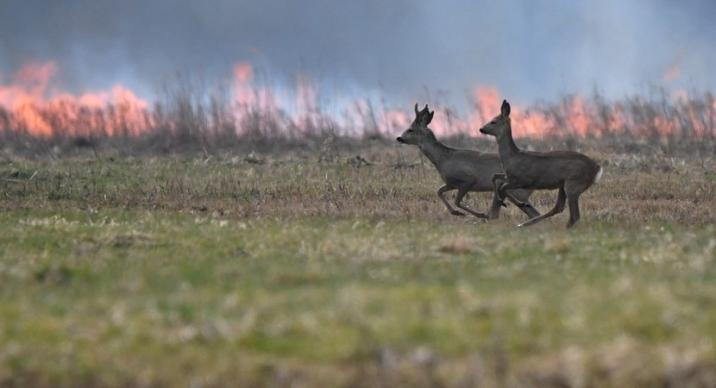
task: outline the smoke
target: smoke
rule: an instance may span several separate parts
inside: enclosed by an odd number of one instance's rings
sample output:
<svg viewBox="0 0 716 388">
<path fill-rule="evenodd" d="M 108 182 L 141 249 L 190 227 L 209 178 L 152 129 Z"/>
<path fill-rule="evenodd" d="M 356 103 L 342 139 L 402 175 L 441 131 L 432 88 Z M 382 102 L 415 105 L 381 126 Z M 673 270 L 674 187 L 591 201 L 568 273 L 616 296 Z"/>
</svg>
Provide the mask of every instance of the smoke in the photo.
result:
<svg viewBox="0 0 716 388">
<path fill-rule="evenodd" d="M 297 76 L 305 76 L 320 83 L 321 94 L 338 99 L 342 96 L 381 96 L 398 105 L 410 104 L 414 101 L 438 101 L 459 106 L 480 85 L 493 86 L 512 99 L 526 103 L 573 93 L 589 94 L 595 88 L 607 96 L 617 98 L 663 82 L 680 89 L 715 90 L 713 71 L 716 61 L 713 43 L 716 39 L 716 2 L 705 0 L 680 1 L 558 0 L 472 1 L 466 0 L 426 1 L 394 0 L 335 1 L 331 0 L 294 1 L 290 0 L 243 1 L 219 0 L 204 2 L 185 0 L 122 1 L 100 0 L 53 1 L 5 0 L 0 5 L 0 82 L 29 62 L 57 64 L 60 85 L 75 93 L 108 88 L 121 83 L 145 98 L 152 98 L 163 80 L 177 73 L 209 81 L 230 77 L 236 63 L 252 63 L 256 78 L 266 77 L 277 83 L 294 84 Z"/>
</svg>

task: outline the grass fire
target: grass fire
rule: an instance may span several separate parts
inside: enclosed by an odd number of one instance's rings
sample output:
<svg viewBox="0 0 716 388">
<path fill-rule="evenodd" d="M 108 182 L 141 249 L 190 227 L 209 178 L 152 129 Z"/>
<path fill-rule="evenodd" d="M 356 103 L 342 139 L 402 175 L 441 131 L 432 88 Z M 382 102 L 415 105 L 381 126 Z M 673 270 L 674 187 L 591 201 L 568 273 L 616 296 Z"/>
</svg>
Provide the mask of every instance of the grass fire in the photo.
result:
<svg viewBox="0 0 716 388">
<path fill-rule="evenodd" d="M 17 387 L 226 387 L 589 387 L 716 386 L 716 116 L 712 15 L 716 8 L 706 2 L 535 2 L 435 1 L 296 2 L 280 0 L 206 4 L 188 1 L 8 1 L 0 9 L 0 386 Z"/>
</svg>

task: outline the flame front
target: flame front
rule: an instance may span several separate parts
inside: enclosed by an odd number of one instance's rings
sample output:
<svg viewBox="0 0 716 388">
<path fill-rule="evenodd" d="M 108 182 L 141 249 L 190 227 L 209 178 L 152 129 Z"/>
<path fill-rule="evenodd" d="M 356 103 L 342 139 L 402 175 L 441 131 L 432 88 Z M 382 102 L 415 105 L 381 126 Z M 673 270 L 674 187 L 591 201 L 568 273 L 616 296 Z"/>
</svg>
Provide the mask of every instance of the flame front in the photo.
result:
<svg viewBox="0 0 716 388">
<path fill-rule="evenodd" d="M 48 137 L 55 134 L 68 135 L 96 135 L 103 134 L 111 136 L 122 133 L 136 135 L 150 127 L 147 117 L 147 103 L 128 88 L 117 84 L 109 90 L 74 95 L 66 92 L 59 92 L 51 88 L 51 83 L 57 72 L 57 67 L 53 61 L 43 64 L 30 63 L 21 67 L 15 74 L 9 84 L 5 85 L 0 84 L 0 106 L 6 110 L 6 118 L 0 122 L 0 131 L 23 131 L 33 136 Z"/>
<path fill-rule="evenodd" d="M 53 81 L 59 72 L 55 62 L 24 64 L 5 84 L 0 77 L 0 132 L 23 132 L 36 137 L 69 136 L 136 136 L 153 130 L 158 125 L 151 120 L 156 114 L 145 100 L 124 85 L 116 85 L 108 89 L 78 94 L 63 92 L 55 87 Z M 258 124 L 295 137 L 328 130 L 353 135 L 378 132 L 388 136 L 404 130 L 412 120 L 411 110 L 377 106 L 367 99 L 357 99 L 327 110 L 321 103 L 319 84 L 307 75 L 297 75 L 295 88 L 278 89 L 256 83 L 254 67 L 248 61 L 234 64 L 229 82 L 231 101 L 224 110 L 228 112 L 235 132 L 239 135 Z M 606 103 L 576 95 L 564 98 L 560 103 L 534 107 L 512 103 L 513 134 L 517 137 L 576 136 L 580 137 L 629 132 L 637 136 L 716 135 L 716 101 L 710 93 L 695 99 L 683 90 L 675 90 L 662 105 L 636 97 L 618 102 Z M 474 88 L 471 101 L 472 110 L 463 116 L 448 108 L 438 106 L 431 128 L 441 136 L 461 134 L 477 135 L 477 129 L 499 113 L 502 96 L 498 89 L 488 86 Z M 664 80 L 670 81 L 680 76 L 679 68 L 675 65 L 664 74 Z M 178 127 L 178 123 L 170 124 L 170 128 Z"/>
</svg>

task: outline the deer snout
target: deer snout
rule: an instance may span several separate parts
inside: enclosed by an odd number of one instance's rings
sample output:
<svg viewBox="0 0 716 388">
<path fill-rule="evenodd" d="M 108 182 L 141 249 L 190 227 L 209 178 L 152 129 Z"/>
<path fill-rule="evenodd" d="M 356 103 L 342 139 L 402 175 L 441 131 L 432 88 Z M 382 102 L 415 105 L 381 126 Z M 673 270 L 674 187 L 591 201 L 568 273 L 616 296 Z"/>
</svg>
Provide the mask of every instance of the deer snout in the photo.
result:
<svg viewBox="0 0 716 388">
<path fill-rule="evenodd" d="M 400 136 L 396 138 L 396 142 L 397 141 L 400 143 L 405 143 L 405 142 L 402 137 L 400 137 Z"/>
<path fill-rule="evenodd" d="M 480 133 L 485 134 L 489 134 L 485 131 L 484 127 L 481 127 L 479 130 Z"/>
</svg>

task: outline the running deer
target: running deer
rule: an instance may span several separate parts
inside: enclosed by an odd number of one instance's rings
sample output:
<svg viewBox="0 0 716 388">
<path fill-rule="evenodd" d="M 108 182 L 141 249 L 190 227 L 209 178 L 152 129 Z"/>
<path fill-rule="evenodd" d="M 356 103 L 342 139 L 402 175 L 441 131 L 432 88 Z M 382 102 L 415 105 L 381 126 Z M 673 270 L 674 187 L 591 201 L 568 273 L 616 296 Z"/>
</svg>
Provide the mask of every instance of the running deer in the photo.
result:
<svg viewBox="0 0 716 388">
<path fill-rule="evenodd" d="M 595 161 L 580 153 L 568 151 L 532 152 L 520 150 L 514 142 L 511 131 L 510 106 L 507 101 L 503 101 L 500 114 L 480 129 L 481 133 L 493 136 L 497 139 L 499 155 L 505 174 L 495 174 L 495 192 L 500 204 L 504 199 L 512 197 L 510 190 L 521 189 L 537 190 L 544 189 L 559 189 L 557 201 L 553 209 L 543 215 L 532 218 L 518 226 L 528 226 L 560 213 L 565 209 L 565 200 L 569 206 L 570 215 L 567 228 L 572 227 L 580 218 L 578 201 L 581 194 L 600 178 L 602 174 L 602 169 Z M 520 204 L 520 198 L 512 198 L 513 202 L 517 202 L 517 206 L 527 206 L 528 204 Z"/>
<path fill-rule="evenodd" d="M 465 216 L 462 212 L 454 209 L 444 197 L 445 193 L 454 190 L 459 190 L 454 202 L 456 207 L 481 219 L 493 219 L 498 217 L 500 208 L 504 203 L 495 195 L 488 215 L 474 211 L 462 204 L 463 197 L 469 192 L 494 192 L 493 176 L 502 171 L 498 155 L 485 153 L 469 150 L 453 149 L 439 142 L 429 127 L 435 111 L 429 111 L 427 104 L 422 111 L 418 111 L 417 103 L 415 109 L 416 118 L 408 129 L 396 139 L 399 143 L 416 145 L 433 164 L 436 168 L 445 184 L 437 191 L 437 195 L 452 215 Z M 515 204 L 520 204 L 520 209 L 531 218 L 539 216 L 539 212 L 527 202 L 532 190 L 513 190 L 508 198 Z"/>
</svg>

